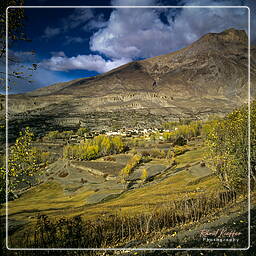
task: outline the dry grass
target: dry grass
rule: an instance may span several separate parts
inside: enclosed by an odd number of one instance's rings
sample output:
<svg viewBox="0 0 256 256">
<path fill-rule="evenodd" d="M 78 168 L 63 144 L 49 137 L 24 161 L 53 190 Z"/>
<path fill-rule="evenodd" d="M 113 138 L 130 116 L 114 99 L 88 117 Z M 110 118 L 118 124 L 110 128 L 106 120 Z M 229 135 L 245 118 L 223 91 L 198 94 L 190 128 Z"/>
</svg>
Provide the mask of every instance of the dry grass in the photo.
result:
<svg viewBox="0 0 256 256">
<path fill-rule="evenodd" d="M 230 203 L 236 201 L 236 193 L 232 191 L 225 191 L 201 196 L 191 199 L 191 198 L 175 201 L 162 205 L 149 213 L 145 213 L 132 216 L 124 216 L 117 214 L 102 218 L 93 221 L 89 220 L 84 220 L 79 216 L 72 218 L 62 218 L 55 220 L 50 219 L 45 215 L 38 215 L 37 222 L 32 233 L 31 231 L 23 232 L 22 239 L 15 240 L 11 239 L 11 241 L 16 241 L 10 246 L 14 247 L 17 246 L 25 248 L 30 247 L 48 248 L 52 247 L 59 248 L 98 248 L 115 247 L 126 243 L 135 239 L 148 239 L 153 233 L 157 233 L 164 229 L 172 228 L 178 225 L 198 221 L 211 212 L 224 207 Z"/>
</svg>

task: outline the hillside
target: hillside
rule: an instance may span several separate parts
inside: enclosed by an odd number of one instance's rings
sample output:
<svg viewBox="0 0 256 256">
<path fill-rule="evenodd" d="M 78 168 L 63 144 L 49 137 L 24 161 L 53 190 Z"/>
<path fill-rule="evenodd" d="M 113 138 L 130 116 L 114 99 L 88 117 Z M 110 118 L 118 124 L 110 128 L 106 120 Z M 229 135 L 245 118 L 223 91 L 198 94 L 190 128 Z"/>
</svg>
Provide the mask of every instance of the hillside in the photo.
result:
<svg viewBox="0 0 256 256">
<path fill-rule="evenodd" d="M 247 96 L 247 39 L 244 32 L 231 29 L 218 34 L 208 34 L 188 47 L 173 53 L 127 64 L 102 75 L 53 85 L 27 94 L 10 96 L 8 172 L 9 181 L 8 208 L 8 245 L 13 248 L 128 248 L 122 255 L 131 255 L 128 249 L 141 247 L 172 248 L 246 248 L 248 243 L 248 167 L 248 133 L 248 109 L 246 104 Z M 251 175 L 252 203 L 255 203 L 255 144 L 251 144 Z M 204 240 L 201 234 L 202 228 L 213 232 L 222 228 L 226 230 L 222 235 L 223 241 L 215 241 L 216 233 L 209 234 L 210 240 Z M 5 150 L 1 150 L 1 165 L 2 175 L 0 180 L 4 185 L 6 172 Z M 254 100 L 251 105 L 251 131 L 255 131 L 256 117 L 256 104 Z M 255 47 L 252 53 L 252 87 L 255 83 Z M 0 209 L 1 230 L 4 230 L 5 206 Z M 0 192 L 3 207 L 5 202 L 5 185 Z M 230 232 L 238 232 L 236 240 L 229 241 Z M 5 245 L 5 233 L 0 231 L 0 242 Z M 255 141 L 255 133 L 251 133 L 250 141 Z M 235 111 L 228 112 L 240 105 Z"/>
<path fill-rule="evenodd" d="M 26 94 L 9 96 L 10 129 L 15 126 L 17 119 L 22 126 L 28 125 L 34 127 L 40 133 L 43 127 L 50 129 L 65 129 L 69 127 L 85 126 L 91 128 L 97 127 L 103 129 L 114 123 L 114 127 L 141 126 L 145 127 L 157 126 L 163 122 L 182 118 L 193 119 L 204 119 L 211 115 L 224 115 L 248 100 L 248 71 L 247 67 L 248 59 L 247 36 L 245 31 L 230 29 L 220 33 L 213 33 L 207 34 L 187 47 L 172 53 L 129 63 L 103 74 L 89 78 L 83 78 L 42 88 Z M 256 83 L 256 47 L 251 47 L 251 89 Z M 6 111 L 2 107 L 2 114 Z"/>
</svg>

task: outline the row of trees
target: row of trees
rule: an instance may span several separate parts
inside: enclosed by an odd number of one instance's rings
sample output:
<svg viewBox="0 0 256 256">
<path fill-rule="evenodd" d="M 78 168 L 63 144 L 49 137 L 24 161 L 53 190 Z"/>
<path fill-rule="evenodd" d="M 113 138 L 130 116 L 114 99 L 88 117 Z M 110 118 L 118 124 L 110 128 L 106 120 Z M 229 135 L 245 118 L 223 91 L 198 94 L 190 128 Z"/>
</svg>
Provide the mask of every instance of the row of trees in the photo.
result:
<svg viewBox="0 0 256 256">
<path fill-rule="evenodd" d="M 166 141 L 174 142 L 177 138 L 182 137 L 186 139 L 191 139 L 192 137 L 196 137 L 200 135 L 201 134 L 202 122 L 203 121 L 194 121 L 187 124 L 179 125 L 174 128 L 176 129 L 170 132 L 165 132 L 164 131 L 163 136 Z"/>
<path fill-rule="evenodd" d="M 128 162 L 124 168 L 120 171 L 120 175 L 122 179 L 124 179 L 128 177 L 132 172 L 142 161 L 142 156 L 139 154 L 135 154 Z"/>
<path fill-rule="evenodd" d="M 51 131 L 47 133 L 44 137 L 45 140 L 49 140 L 62 139 L 68 139 L 73 135 L 77 135 L 83 137 L 87 132 L 88 134 L 89 130 L 90 129 L 81 127 L 76 132 L 71 130 L 69 131 Z"/>
<path fill-rule="evenodd" d="M 64 158 L 82 160 L 88 160 L 95 159 L 99 157 L 113 154 L 120 153 L 125 151 L 126 147 L 121 137 L 117 136 L 112 137 L 104 135 L 100 135 L 93 138 L 94 139 L 87 140 L 77 145 L 66 145 L 64 148 L 63 154 Z"/>
<path fill-rule="evenodd" d="M 192 122 L 193 122 L 192 120 L 188 119 L 181 119 L 178 121 L 172 121 L 166 122 L 163 124 L 163 128 L 166 129 L 172 129 L 180 125 L 187 125 L 191 123 Z"/>
<path fill-rule="evenodd" d="M 69 139 L 73 134 L 74 136 L 74 132 L 72 131 L 65 131 L 61 132 L 57 131 L 51 131 L 47 133 L 44 137 L 44 139 L 48 140 L 63 139 Z"/>
</svg>

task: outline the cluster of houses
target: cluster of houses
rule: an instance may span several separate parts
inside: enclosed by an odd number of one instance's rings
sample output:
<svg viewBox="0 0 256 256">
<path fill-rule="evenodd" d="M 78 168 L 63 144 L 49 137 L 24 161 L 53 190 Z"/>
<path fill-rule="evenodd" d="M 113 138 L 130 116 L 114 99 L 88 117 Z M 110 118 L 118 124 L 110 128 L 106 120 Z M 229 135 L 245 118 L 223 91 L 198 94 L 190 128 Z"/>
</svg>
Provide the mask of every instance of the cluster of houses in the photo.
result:
<svg viewBox="0 0 256 256">
<path fill-rule="evenodd" d="M 113 136 L 132 137 L 138 137 L 143 136 L 146 138 L 150 138 L 152 135 L 161 133 L 166 132 L 170 132 L 171 130 L 159 128 L 143 128 L 145 129 L 140 128 L 136 128 L 132 129 L 133 128 L 128 129 L 124 128 L 122 129 L 116 130 L 112 131 L 112 130 L 91 131 L 84 134 L 84 136 L 86 139 L 90 139 L 101 134 L 104 134 L 108 136 Z M 162 136 L 158 137 L 161 139 L 160 137 Z"/>
<path fill-rule="evenodd" d="M 102 131 L 93 130 L 89 132 L 84 133 L 84 136 L 82 136 L 86 139 L 91 139 L 101 134 L 104 134 L 109 136 L 113 136 L 132 137 L 137 137 L 144 136 L 144 137 L 149 139 L 152 135 L 161 133 L 166 132 L 170 132 L 170 130 L 156 128 L 142 129 L 127 129 L 123 128 L 123 129 L 111 131 L 112 130 L 106 131 L 108 130 L 100 130 Z M 80 138 L 81 140 L 81 136 L 74 134 L 75 135 L 71 135 L 69 141 L 72 142 L 77 142 Z"/>
<path fill-rule="evenodd" d="M 165 132 L 166 130 L 156 128 L 152 128 L 146 129 L 148 128 L 141 129 L 143 128 L 140 128 L 136 129 L 123 129 L 115 131 L 107 131 L 105 134 L 109 136 L 115 136 L 132 137 L 136 137 L 143 136 L 148 137 L 153 134 Z"/>
<path fill-rule="evenodd" d="M 93 130 L 84 133 L 83 136 L 76 134 L 71 134 L 67 142 L 64 138 L 56 139 L 59 141 L 65 141 L 70 144 L 75 144 L 80 142 L 84 140 L 85 139 L 91 139 L 99 135 L 104 134 L 108 136 L 117 136 L 128 137 L 132 137 L 134 138 L 143 136 L 146 140 L 151 138 L 151 136 L 158 135 L 157 138 L 161 140 L 163 139 L 163 135 L 162 137 L 163 132 L 170 132 L 171 130 L 164 129 L 160 128 L 146 128 L 142 129 L 138 128 L 131 129 L 133 128 L 127 129 L 129 128 L 122 128 L 124 129 L 114 130 L 99 130 L 101 131 Z"/>
</svg>

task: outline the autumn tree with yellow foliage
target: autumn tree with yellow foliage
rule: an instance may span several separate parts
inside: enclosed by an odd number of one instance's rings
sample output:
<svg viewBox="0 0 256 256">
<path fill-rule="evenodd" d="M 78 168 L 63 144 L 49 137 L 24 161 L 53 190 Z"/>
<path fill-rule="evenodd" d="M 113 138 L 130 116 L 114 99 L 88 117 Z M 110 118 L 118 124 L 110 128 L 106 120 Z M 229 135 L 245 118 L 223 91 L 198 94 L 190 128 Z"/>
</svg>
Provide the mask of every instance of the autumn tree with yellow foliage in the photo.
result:
<svg viewBox="0 0 256 256">
<path fill-rule="evenodd" d="M 5 186 L 6 176 L 8 173 L 8 192 L 11 194 L 17 187 L 20 182 L 27 184 L 27 186 L 31 186 L 31 177 L 40 174 L 39 171 L 42 166 L 38 156 L 38 150 L 32 146 L 32 142 L 34 135 L 28 127 L 24 131 L 20 132 L 20 137 L 17 138 L 15 144 L 9 148 L 8 161 L 8 166 L 2 166 L 0 169 L 1 173 L 0 174 L 0 186 L 1 192 L 0 190 L 1 204 L 5 198 Z"/>
<path fill-rule="evenodd" d="M 256 149 L 256 100 L 251 103 L 250 127 L 251 125 L 250 142 L 250 162 L 251 170 L 248 169 L 249 143 L 249 133 L 248 135 L 249 128 L 248 106 L 246 105 L 238 109 L 227 115 L 224 119 L 212 121 L 204 125 L 203 129 L 203 133 L 206 139 L 206 143 L 209 149 L 208 156 L 208 162 L 209 164 L 225 186 L 230 189 L 235 189 L 241 191 L 247 191 L 248 179 L 248 172 L 251 171 L 252 185 L 255 183 Z"/>
</svg>

